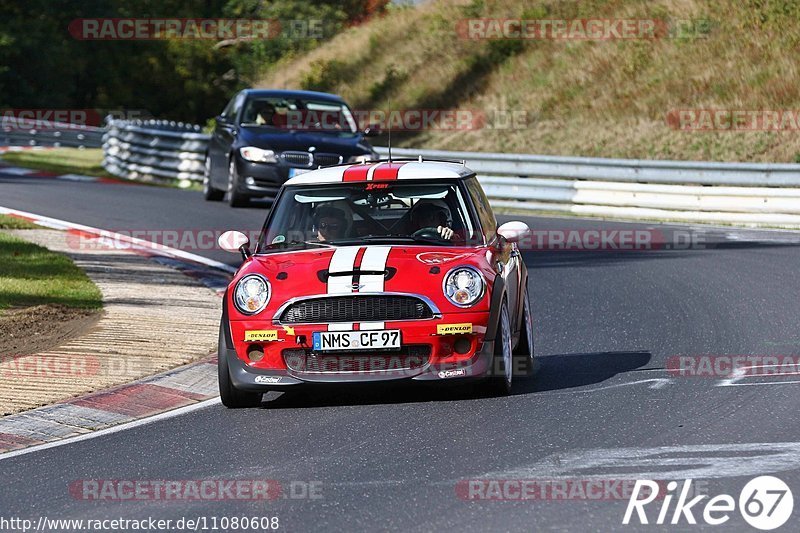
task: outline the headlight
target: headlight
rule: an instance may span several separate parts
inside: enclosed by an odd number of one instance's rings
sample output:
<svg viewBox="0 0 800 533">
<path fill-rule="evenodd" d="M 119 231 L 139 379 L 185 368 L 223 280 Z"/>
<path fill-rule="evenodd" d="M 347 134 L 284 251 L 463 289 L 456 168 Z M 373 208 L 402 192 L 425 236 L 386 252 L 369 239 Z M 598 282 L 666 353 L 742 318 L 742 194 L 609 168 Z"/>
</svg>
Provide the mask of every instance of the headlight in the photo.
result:
<svg viewBox="0 0 800 533">
<path fill-rule="evenodd" d="M 272 150 L 268 150 L 255 147 L 243 147 L 239 149 L 240 154 L 245 160 L 253 162 L 270 163 L 277 163 L 276 153 Z"/>
<path fill-rule="evenodd" d="M 484 293 L 485 287 L 485 283 L 481 274 L 475 269 L 471 267 L 456 267 L 447 274 L 444 279 L 443 290 L 446 297 L 455 305 L 461 307 L 468 307 L 473 305 L 480 300 Z"/>
<path fill-rule="evenodd" d="M 271 294 L 271 290 L 269 282 L 263 277 L 259 275 L 246 275 L 237 284 L 234 293 L 234 303 L 237 309 L 241 312 L 248 315 L 256 314 L 263 310 L 267 304 Z"/>
<path fill-rule="evenodd" d="M 349 163 L 364 164 L 373 161 L 378 160 L 377 154 L 364 154 L 360 155 L 352 156 L 346 161 Z"/>
</svg>

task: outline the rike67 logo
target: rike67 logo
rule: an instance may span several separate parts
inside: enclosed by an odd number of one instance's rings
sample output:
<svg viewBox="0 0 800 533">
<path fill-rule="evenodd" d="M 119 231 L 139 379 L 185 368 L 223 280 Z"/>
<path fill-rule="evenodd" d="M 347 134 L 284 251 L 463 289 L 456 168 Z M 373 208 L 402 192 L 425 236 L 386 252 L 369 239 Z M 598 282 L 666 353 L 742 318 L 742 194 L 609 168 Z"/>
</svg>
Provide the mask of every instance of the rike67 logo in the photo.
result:
<svg viewBox="0 0 800 533">
<path fill-rule="evenodd" d="M 788 485 L 775 476 L 760 476 L 748 482 L 741 491 L 737 502 L 732 495 L 722 494 L 710 498 L 705 494 L 690 498 L 692 491 L 692 479 L 685 480 L 678 492 L 678 482 L 674 481 L 667 484 L 665 494 L 659 494 L 660 484 L 649 480 L 637 480 L 623 518 L 623 524 L 640 524 L 675 525 L 683 523 L 698 524 L 695 512 L 707 525 L 718 526 L 728 522 L 738 506 L 738 510 L 744 520 L 753 527 L 760 530 L 773 530 L 786 523 L 793 511 L 793 495 Z M 645 508 L 653 503 L 649 517 Z M 652 511 L 658 511 L 654 521 Z M 640 498 L 640 494 L 646 495 Z"/>
</svg>

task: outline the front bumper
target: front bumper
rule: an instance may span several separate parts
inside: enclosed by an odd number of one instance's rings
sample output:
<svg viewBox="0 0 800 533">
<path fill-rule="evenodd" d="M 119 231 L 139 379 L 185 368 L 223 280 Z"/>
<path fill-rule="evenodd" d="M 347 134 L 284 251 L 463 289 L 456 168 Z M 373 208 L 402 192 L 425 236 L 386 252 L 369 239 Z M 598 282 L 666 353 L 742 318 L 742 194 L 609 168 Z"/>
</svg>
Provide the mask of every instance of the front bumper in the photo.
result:
<svg viewBox="0 0 800 533">
<path fill-rule="evenodd" d="M 278 163 L 256 163 L 247 161 L 237 155 L 235 161 L 238 177 L 239 175 L 238 192 L 254 197 L 275 197 L 283 183 L 288 180 L 291 167 Z"/>
<path fill-rule="evenodd" d="M 392 381 L 441 382 L 473 380 L 488 377 L 492 368 L 494 341 L 486 338 L 488 312 L 478 313 L 461 313 L 434 320 L 386 323 L 385 329 L 401 329 L 403 348 L 425 346 L 430 348 L 425 358 L 410 366 L 397 362 L 401 359 L 391 352 L 379 353 L 366 351 L 350 352 L 340 355 L 335 352 L 314 352 L 309 345 L 312 332 L 328 330 L 325 325 L 299 325 L 289 328 L 267 325 L 262 321 L 223 321 L 225 346 L 220 346 L 220 356 L 226 356 L 232 384 L 239 389 L 249 391 L 281 390 L 306 384 L 387 382 Z M 437 325 L 469 323 L 473 325 L 471 334 L 437 334 Z M 245 331 L 277 331 L 277 339 L 265 342 L 244 342 Z M 305 353 L 306 361 L 316 363 L 303 366 L 287 365 L 287 354 Z M 470 348 L 460 354 L 454 349 L 457 339 L 469 339 Z M 264 351 L 263 357 L 256 362 L 249 360 L 248 351 L 252 349 Z"/>
</svg>

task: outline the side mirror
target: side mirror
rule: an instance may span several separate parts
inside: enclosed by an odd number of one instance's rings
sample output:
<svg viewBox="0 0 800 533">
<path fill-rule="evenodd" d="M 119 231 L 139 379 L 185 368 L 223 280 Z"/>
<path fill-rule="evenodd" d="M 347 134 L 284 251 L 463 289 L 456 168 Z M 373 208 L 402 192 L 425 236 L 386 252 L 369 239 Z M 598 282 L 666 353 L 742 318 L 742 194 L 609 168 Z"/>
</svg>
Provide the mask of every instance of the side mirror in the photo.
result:
<svg viewBox="0 0 800 533">
<path fill-rule="evenodd" d="M 215 119 L 218 124 L 228 124 L 228 122 L 227 117 L 221 114 L 215 117 Z"/>
<path fill-rule="evenodd" d="M 503 224 L 497 229 L 497 233 L 509 242 L 516 243 L 530 235 L 530 228 L 524 222 L 518 221 L 511 221 Z"/>
<path fill-rule="evenodd" d="M 218 239 L 218 244 L 223 250 L 234 253 L 240 252 L 245 260 L 252 255 L 249 249 L 250 240 L 244 233 L 237 231 L 225 231 Z"/>
<path fill-rule="evenodd" d="M 364 137 L 375 137 L 381 135 L 382 131 L 380 125 L 376 124 L 369 124 L 363 131 Z"/>
</svg>

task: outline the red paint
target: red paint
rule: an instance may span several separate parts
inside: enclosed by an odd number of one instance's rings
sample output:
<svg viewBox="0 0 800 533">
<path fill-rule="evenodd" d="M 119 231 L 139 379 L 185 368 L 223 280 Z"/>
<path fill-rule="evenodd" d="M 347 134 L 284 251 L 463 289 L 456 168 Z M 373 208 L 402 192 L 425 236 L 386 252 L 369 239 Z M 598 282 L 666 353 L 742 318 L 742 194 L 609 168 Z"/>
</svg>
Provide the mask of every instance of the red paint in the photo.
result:
<svg viewBox="0 0 800 533">
<path fill-rule="evenodd" d="M 161 412 L 190 404 L 206 398 L 202 395 L 150 384 L 144 383 L 126 386 L 110 391 L 91 395 L 71 402 L 72 404 L 126 415 L 136 418 L 154 415 Z"/>
<path fill-rule="evenodd" d="M 372 178 L 374 181 L 389 180 L 397 180 L 399 169 L 406 163 L 381 163 L 376 167 Z"/>
</svg>

